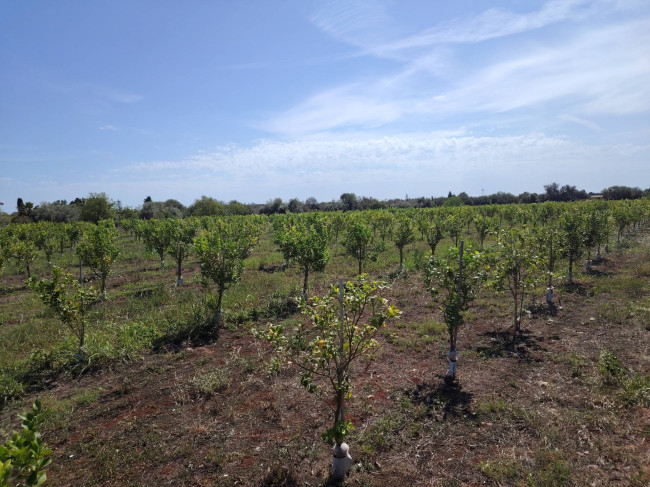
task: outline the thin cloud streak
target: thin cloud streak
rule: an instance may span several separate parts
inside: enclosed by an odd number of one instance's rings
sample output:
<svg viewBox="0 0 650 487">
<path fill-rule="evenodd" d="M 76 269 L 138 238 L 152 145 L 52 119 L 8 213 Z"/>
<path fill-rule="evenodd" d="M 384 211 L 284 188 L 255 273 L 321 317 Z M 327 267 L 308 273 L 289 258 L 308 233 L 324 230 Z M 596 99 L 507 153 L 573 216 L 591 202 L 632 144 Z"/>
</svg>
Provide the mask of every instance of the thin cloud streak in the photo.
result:
<svg viewBox="0 0 650 487">
<path fill-rule="evenodd" d="M 575 123 L 583 126 L 592 130 L 596 132 L 601 132 L 602 128 L 596 123 L 592 121 L 588 120 L 582 118 L 567 114 L 559 115 L 558 119 L 569 122 Z"/>
<path fill-rule="evenodd" d="M 552 24 L 569 20 L 576 21 L 594 11 L 602 11 L 603 4 L 612 2 L 596 2 L 588 0 L 554 0 L 546 3 L 540 10 L 526 14 L 519 14 L 497 9 L 490 9 L 472 18 L 461 18 L 446 22 L 417 35 L 381 47 L 376 51 L 384 53 L 419 47 L 432 46 L 440 44 L 454 44 L 475 43 L 530 31 L 542 28 Z"/>
</svg>

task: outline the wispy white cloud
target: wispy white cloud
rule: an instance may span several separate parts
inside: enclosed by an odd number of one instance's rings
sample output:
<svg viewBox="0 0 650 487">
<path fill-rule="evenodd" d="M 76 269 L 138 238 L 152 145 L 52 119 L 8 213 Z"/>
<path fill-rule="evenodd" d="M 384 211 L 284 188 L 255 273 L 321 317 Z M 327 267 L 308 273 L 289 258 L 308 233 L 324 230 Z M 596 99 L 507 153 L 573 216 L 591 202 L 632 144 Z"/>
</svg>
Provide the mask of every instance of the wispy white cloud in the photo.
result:
<svg viewBox="0 0 650 487">
<path fill-rule="evenodd" d="M 106 131 L 119 131 L 119 128 L 115 126 L 111 125 L 103 125 L 99 127 L 99 130 Z"/>
<path fill-rule="evenodd" d="M 181 173 L 185 179 L 195 178 L 204 182 L 217 181 L 250 185 L 253 196 L 256 187 L 293 186 L 335 188 L 353 181 L 375 182 L 386 190 L 387 181 L 401 181 L 415 193 L 429 194 L 427 187 L 437 188 L 439 182 L 461 188 L 466 180 L 479 181 L 481 175 L 490 175 L 490 181 L 501 175 L 505 187 L 494 189 L 530 188 L 530 181 L 558 178 L 563 174 L 605 164 L 609 159 L 621 161 L 620 174 L 639 170 L 650 153 L 650 145 L 603 145 L 592 147 L 560 137 L 551 137 L 541 134 L 495 137 L 481 137 L 461 130 L 446 132 L 410 133 L 381 137 L 370 134 L 323 136 L 286 142 L 262 140 L 249 147 L 227 146 L 211 152 L 201 153 L 183 160 L 141 162 L 116 170 L 119 174 L 133 174 L 132 178 L 145 180 L 149 177 L 177 179 Z"/>
<path fill-rule="evenodd" d="M 330 36 L 359 48 L 368 55 L 408 60 L 411 55 L 402 52 L 415 49 L 421 52 L 421 48 L 438 48 L 447 44 L 471 44 L 539 29 L 547 26 L 566 21 L 577 22 L 587 17 L 617 10 L 624 10 L 634 7 L 631 3 L 617 0 L 550 0 L 543 4 L 539 10 L 522 13 L 493 8 L 484 11 L 476 15 L 460 17 L 439 23 L 431 28 L 405 37 L 396 35 L 398 31 L 393 19 L 387 12 L 387 2 L 362 0 L 333 0 L 322 4 L 311 17 L 312 23 Z"/>
<path fill-rule="evenodd" d="M 642 113 L 650 109 L 650 59 L 647 54 L 647 47 L 650 43 L 650 18 L 646 15 L 589 28 L 584 26 L 543 45 L 539 40 L 524 51 L 517 43 L 489 65 L 466 65 L 454 79 L 441 80 L 446 67 L 453 62 L 453 54 L 448 50 L 410 51 L 397 71 L 379 78 L 360 80 L 316 93 L 293 107 L 257 124 L 258 128 L 274 133 L 293 135 L 334 130 L 351 130 L 387 126 L 423 120 L 441 120 L 456 117 L 455 123 L 467 123 L 466 117 L 479 113 L 497 115 L 507 111 L 557 104 L 555 116 L 571 111 L 575 116 Z M 607 0 L 598 1 L 575 0 L 547 2 L 539 11 L 527 14 L 516 14 L 490 10 L 471 19 L 440 25 L 422 35 L 383 45 L 395 51 L 411 46 L 440 42 L 477 42 L 498 36 L 523 32 L 553 23 L 615 8 L 619 3 Z M 321 26 L 329 32 L 347 10 L 337 2 L 341 14 L 326 16 L 329 23 L 318 17 Z M 354 28 L 346 21 L 342 21 L 342 26 L 337 35 L 341 36 Z M 361 25 L 375 25 L 373 21 Z"/>
<path fill-rule="evenodd" d="M 499 9 L 489 9 L 473 17 L 456 19 L 444 22 L 419 34 L 381 46 L 377 52 L 389 52 L 425 46 L 435 46 L 441 44 L 454 44 L 475 43 L 538 29 L 556 23 L 569 20 L 576 21 L 595 11 L 601 12 L 609 2 L 586 0 L 553 0 L 544 4 L 540 10 L 521 14 Z"/>
<path fill-rule="evenodd" d="M 310 18 L 311 22 L 317 27 L 332 37 L 365 50 L 384 42 L 391 26 L 391 17 L 387 14 L 385 0 L 331 0 L 322 2 Z"/>
<path fill-rule="evenodd" d="M 105 91 L 105 95 L 111 100 L 115 102 L 127 104 L 137 103 L 143 100 L 143 96 L 135 93 L 110 89 Z"/>
<path fill-rule="evenodd" d="M 538 105 L 561 99 L 563 105 L 572 106 L 582 113 L 616 114 L 637 113 L 650 110 L 650 87 L 647 80 L 650 75 L 650 59 L 645 46 L 650 45 L 650 17 L 637 21 L 624 23 L 578 35 L 561 46 L 541 48 L 480 70 L 460 82 L 458 88 L 444 94 L 445 104 L 432 99 L 429 109 L 439 109 L 471 111 L 484 110 L 499 112 Z"/>
<path fill-rule="evenodd" d="M 489 137 L 476 135 L 466 130 L 405 133 L 382 137 L 371 133 L 332 134 L 308 137 L 289 141 L 260 140 L 248 146 L 228 145 L 180 159 L 144 161 L 115 169 L 115 159 L 111 158 L 111 169 L 99 170 L 98 164 L 89 175 L 73 174 L 63 180 L 47 175 L 27 180 L 12 181 L 4 186 L 10 187 L 16 196 L 6 197 L 5 202 L 18 196 L 30 201 L 52 201 L 64 195 L 82 196 L 91 192 L 104 192 L 128 205 L 139 205 L 146 194 L 158 199 L 174 198 L 188 204 L 203 193 L 227 201 L 233 199 L 249 202 L 262 202 L 278 196 L 284 198 L 313 196 L 322 201 L 330 200 L 347 191 L 383 198 L 400 196 L 443 195 L 448 191 L 480 194 L 481 188 L 487 193 L 499 191 L 543 191 L 543 185 L 555 181 L 597 191 L 615 184 L 629 185 L 647 171 L 647 162 L 650 157 L 650 144 L 602 144 L 592 146 L 563 137 L 552 137 L 539 133 L 516 136 Z M 616 161 L 616 171 L 606 170 Z"/>
<path fill-rule="evenodd" d="M 603 129 L 595 122 L 578 117 L 568 114 L 563 114 L 558 116 L 558 119 L 578 124 L 588 128 L 594 131 L 599 132 Z"/>
</svg>

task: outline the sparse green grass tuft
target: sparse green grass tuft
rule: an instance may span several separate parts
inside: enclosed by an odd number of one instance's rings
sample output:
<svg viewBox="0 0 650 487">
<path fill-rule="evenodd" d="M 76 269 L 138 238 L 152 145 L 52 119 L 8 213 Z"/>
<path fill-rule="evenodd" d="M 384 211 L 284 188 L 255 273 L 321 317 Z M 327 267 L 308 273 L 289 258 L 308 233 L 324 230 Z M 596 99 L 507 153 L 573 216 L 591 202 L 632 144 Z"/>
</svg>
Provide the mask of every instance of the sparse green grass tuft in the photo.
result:
<svg viewBox="0 0 650 487">
<path fill-rule="evenodd" d="M 190 383 L 193 389 L 199 394 L 206 397 L 210 397 L 218 392 L 222 392 L 227 389 L 230 381 L 227 371 L 222 369 L 215 369 L 204 373 L 198 373 L 191 379 Z"/>
</svg>

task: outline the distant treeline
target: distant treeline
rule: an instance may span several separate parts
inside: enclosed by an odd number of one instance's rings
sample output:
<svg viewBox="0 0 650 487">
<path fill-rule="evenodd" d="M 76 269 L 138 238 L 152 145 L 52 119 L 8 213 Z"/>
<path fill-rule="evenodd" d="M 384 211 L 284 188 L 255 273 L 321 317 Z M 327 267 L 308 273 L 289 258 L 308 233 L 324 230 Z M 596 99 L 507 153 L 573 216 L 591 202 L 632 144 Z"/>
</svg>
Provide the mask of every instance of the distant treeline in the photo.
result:
<svg viewBox="0 0 650 487">
<path fill-rule="evenodd" d="M 381 200 L 352 193 L 343 193 L 338 200 L 319 202 L 312 196 L 303 201 L 293 198 L 285 202 L 279 197 L 262 204 L 246 204 L 233 200 L 227 203 L 204 195 L 187 207 L 176 200 L 154 201 L 148 195 L 140 208 L 123 207 L 120 201 L 113 201 L 104 193 L 91 193 L 85 198 L 78 197 L 71 201 L 59 200 L 49 203 L 45 201 L 37 205 L 18 198 L 16 212 L 5 216 L 0 223 L 51 221 L 55 222 L 88 221 L 95 222 L 106 219 L 138 218 L 142 219 L 179 218 L 190 216 L 207 216 L 261 214 L 303 213 L 313 211 L 345 211 L 390 208 L 428 208 L 446 206 L 474 206 L 518 203 L 522 204 L 539 203 L 548 201 L 565 202 L 599 198 L 609 200 L 637 199 L 650 196 L 650 188 L 643 190 L 637 187 L 615 186 L 603 189 L 601 193 L 589 193 L 570 185 L 559 186 L 556 182 L 544 186 L 545 193 L 533 193 L 525 192 L 518 195 L 505 192 L 498 192 L 490 195 L 470 196 L 464 192 L 454 196 L 450 191 L 446 197 L 423 197 Z"/>
</svg>

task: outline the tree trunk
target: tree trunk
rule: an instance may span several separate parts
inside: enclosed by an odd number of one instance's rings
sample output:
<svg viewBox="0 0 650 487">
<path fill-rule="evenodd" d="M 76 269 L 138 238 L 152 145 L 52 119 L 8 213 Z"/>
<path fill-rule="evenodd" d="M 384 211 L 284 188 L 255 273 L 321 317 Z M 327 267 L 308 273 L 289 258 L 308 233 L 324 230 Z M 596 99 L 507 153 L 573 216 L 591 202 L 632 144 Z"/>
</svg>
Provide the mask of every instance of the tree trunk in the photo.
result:
<svg viewBox="0 0 650 487">
<path fill-rule="evenodd" d="M 183 285 L 182 272 L 182 258 L 181 256 L 177 256 L 177 286 Z"/>
<path fill-rule="evenodd" d="M 302 295 L 303 300 L 307 301 L 308 286 L 309 266 L 305 264 L 304 269 L 304 277 Z"/>
<path fill-rule="evenodd" d="M 217 327 L 220 323 L 221 319 L 221 308 L 222 298 L 224 291 L 221 287 L 218 291 L 218 298 L 215 313 L 213 319 L 213 325 Z"/>
<path fill-rule="evenodd" d="M 401 246 L 399 249 L 400 260 L 399 263 L 399 269 L 401 270 L 403 267 L 403 249 Z"/>
</svg>

